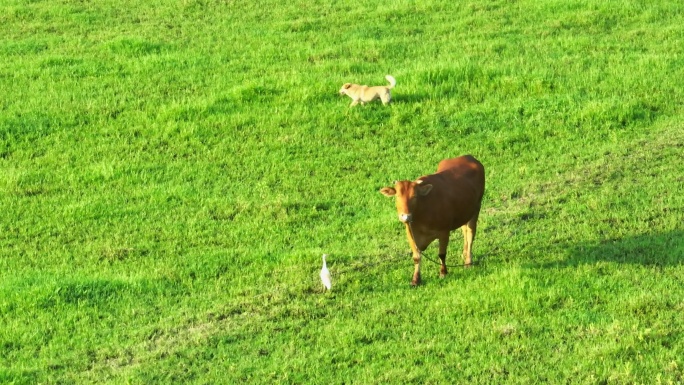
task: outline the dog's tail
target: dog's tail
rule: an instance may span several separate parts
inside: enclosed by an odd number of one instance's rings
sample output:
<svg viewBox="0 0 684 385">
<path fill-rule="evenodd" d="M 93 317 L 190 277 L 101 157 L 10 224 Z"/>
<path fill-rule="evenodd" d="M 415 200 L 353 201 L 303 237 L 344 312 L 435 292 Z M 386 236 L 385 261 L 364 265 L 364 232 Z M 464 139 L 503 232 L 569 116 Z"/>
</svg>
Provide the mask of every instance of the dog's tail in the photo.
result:
<svg viewBox="0 0 684 385">
<path fill-rule="evenodd" d="M 393 76 L 389 75 L 386 75 L 386 79 L 390 84 L 388 88 L 391 89 L 395 87 L 396 85 L 396 81 Z"/>
</svg>

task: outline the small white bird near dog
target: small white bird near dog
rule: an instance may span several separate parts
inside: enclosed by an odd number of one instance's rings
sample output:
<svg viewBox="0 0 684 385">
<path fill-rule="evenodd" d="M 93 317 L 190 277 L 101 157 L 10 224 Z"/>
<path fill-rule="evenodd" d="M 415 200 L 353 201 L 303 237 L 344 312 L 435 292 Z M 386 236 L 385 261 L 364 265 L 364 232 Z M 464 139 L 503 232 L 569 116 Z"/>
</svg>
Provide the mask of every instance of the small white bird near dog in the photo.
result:
<svg viewBox="0 0 684 385">
<path fill-rule="evenodd" d="M 331 289 L 331 276 L 326 264 L 326 258 L 327 254 L 323 254 L 322 258 L 323 262 L 323 266 L 320 272 L 320 277 L 323 284 L 326 289 L 329 290 Z"/>
</svg>

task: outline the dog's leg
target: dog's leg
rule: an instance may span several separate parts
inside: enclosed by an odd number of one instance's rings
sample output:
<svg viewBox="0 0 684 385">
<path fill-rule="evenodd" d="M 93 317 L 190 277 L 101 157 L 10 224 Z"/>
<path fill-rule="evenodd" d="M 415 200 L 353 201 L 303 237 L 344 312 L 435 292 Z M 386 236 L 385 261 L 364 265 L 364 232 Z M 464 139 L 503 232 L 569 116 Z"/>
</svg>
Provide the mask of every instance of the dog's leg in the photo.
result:
<svg viewBox="0 0 684 385">
<path fill-rule="evenodd" d="M 383 106 L 384 105 L 386 105 L 390 103 L 391 101 L 391 94 L 388 92 L 386 93 L 382 99 Z"/>
<path fill-rule="evenodd" d="M 353 100 L 351 104 L 350 103 L 350 107 L 352 107 L 358 104 L 358 100 Z"/>
</svg>

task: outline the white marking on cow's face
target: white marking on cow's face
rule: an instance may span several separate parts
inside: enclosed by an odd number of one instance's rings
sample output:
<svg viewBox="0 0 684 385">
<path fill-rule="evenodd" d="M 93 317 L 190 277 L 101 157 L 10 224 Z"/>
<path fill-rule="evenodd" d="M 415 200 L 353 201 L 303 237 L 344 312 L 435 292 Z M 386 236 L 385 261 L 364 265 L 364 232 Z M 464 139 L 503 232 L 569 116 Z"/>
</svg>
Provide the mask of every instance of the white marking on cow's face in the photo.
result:
<svg viewBox="0 0 684 385">
<path fill-rule="evenodd" d="M 408 213 L 399 213 L 398 216 L 400 221 L 404 223 L 410 223 L 412 220 L 412 215 Z"/>
<path fill-rule="evenodd" d="M 413 217 L 412 213 L 415 208 L 416 202 L 415 186 L 416 186 L 415 182 L 407 181 L 397 181 L 395 183 L 396 197 L 395 195 L 397 212 L 399 220 L 404 223 L 411 223 Z"/>
</svg>

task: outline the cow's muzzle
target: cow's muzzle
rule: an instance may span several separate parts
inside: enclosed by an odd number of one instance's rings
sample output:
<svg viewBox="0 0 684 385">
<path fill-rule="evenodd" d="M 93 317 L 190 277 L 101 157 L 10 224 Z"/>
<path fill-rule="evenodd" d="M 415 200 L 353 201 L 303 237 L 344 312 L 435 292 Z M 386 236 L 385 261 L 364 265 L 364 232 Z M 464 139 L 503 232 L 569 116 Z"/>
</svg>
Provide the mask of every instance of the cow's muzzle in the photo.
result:
<svg viewBox="0 0 684 385">
<path fill-rule="evenodd" d="M 412 216 L 411 214 L 401 213 L 402 214 L 398 214 L 399 220 L 404 223 L 411 223 L 412 221 Z"/>
</svg>

